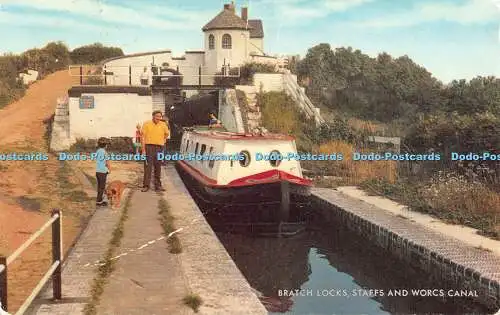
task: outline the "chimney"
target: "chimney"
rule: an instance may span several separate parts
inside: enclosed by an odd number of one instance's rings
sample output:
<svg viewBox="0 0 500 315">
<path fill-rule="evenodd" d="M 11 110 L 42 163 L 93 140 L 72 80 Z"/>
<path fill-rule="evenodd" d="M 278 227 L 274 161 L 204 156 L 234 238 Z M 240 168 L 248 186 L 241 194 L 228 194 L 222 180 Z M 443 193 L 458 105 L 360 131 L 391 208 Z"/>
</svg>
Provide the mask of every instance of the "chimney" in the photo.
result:
<svg viewBox="0 0 500 315">
<path fill-rule="evenodd" d="M 230 4 L 224 4 L 224 8 L 223 6 L 224 10 L 229 10 L 230 8 Z"/>
<path fill-rule="evenodd" d="M 242 7 L 241 12 L 241 19 L 242 19 L 246 22 L 248 19 L 248 8 L 246 7 Z"/>
</svg>

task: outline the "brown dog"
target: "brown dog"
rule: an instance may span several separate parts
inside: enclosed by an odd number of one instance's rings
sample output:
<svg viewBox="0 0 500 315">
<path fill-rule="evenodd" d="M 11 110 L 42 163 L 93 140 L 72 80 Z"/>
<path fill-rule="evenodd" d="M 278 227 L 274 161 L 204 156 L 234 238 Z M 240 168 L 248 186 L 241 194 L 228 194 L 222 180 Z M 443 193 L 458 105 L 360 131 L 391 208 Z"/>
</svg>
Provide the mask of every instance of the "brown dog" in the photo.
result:
<svg viewBox="0 0 500 315">
<path fill-rule="evenodd" d="M 123 194 L 125 186 L 123 182 L 116 180 L 114 181 L 113 181 L 108 184 L 105 192 L 108 199 L 110 203 L 111 208 L 114 209 L 119 208 L 121 203 L 121 198 Z"/>
</svg>

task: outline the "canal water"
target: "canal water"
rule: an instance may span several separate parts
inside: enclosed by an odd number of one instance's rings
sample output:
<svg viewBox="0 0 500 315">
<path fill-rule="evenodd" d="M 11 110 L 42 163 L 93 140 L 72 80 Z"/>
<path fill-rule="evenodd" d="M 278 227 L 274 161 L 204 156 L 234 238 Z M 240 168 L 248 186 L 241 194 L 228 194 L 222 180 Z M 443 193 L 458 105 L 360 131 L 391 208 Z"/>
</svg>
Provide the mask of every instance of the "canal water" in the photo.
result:
<svg viewBox="0 0 500 315">
<path fill-rule="evenodd" d="M 354 233 L 335 224 L 324 226 L 313 219 L 305 231 L 295 236 L 283 238 L 273 237 L 260 237 L 252 234 L 228 233 L 232 228 L 221 215 L 210 216 L 214 209 L 207 206 L 188 185 L 191 195 L 205 215 L 220 240 L 249 283 L 261 296 L 261 300 L 271 314 L 310 315 L 357 314 L 492 314 L 487 309 L 469 299 L 462 297 L 455 297 L 445 300 L 439 296 L 442 289 L 446 294 L 449 289 L 434 283 L 430 283 L 427 275 L 420 271 L 412 269 L 383 250 L 376 248 Z"/>
<path fill-rule="evenodd" d="M 220 240 L 252 287 L 266 297 L 262 300 L 271 314 L 326 314 L 457 314 L 471 313 L 480 314 L 488 314 L 487 310 L 465 298 L 455 298 L 445 301 L 440 297 L 426 296 L 426 293 L 438 295 L 439 286 L 428 283 L 426 275 L 411 269 L 379 250 L 374 250 L 362 239 L 350 232 L 336 227 L 329 227 L 307 231 L 291 238 L 274 238 L 228 233 L 217 233 Z M 390 291 L 395 294 L 405 295 L 405 290 L 409 291 L 407 296 L 388 296 Z M 417 293 L 410 290 L 425 290 Z"/>
</svg>

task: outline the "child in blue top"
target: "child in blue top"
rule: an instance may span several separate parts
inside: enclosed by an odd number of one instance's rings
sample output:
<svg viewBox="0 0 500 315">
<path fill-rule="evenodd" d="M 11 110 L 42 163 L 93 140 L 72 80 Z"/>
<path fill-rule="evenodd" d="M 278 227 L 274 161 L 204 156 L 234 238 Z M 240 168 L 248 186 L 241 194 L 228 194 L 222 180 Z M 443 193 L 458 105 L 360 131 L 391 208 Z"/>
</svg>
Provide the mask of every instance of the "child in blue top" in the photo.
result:
<svg viewBox="0 0 500 315">
<path fill-rule="evenodd" d="M 107 202 L 103 201 L 103 196 L 106 185 L 107 176 L 110 172 L 110 165 L 109 160 L 106 159 L 107 154 L 106 149 L 108 143 L 106 138 L 100 138 L 98 141 L 98 148 L 96 152 L 96 167 L 97 189 L 97 195 L 96 206 L 107 206 Z"/>
<path fill-rule="evenodd" d="M 222 125 L 220 121 L 217 118 L 213 112 L 210 112 L 209 115 L 210 120 L 209 121 L 209 128 L 213 128 L 222 127 Z"/>
</svg>

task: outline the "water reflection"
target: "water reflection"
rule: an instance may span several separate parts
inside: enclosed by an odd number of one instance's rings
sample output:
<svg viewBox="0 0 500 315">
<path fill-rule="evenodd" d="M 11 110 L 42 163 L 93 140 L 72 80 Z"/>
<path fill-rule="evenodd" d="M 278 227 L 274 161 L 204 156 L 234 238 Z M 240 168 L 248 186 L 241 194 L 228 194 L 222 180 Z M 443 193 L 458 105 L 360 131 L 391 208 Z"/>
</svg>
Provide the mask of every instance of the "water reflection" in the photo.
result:
<svg viewBox="0 0 500 315">
<path fill-rule="evenodd" d="M 446 302 L 436 297 L 397 296 L 387 296 L 388 290 L 401 289 L 436 288 L 433 284 L 428 284 L 425 276 L 389 257 L 384 252 L 371 249 L 363 240 L 347 231 L 329 228 L 330 230 L 310 231 L 294 238 L 260 238 L 234 234 L 218 233 L 217 235 L 252 287 L 268 298 L 262 299 L 271 314 L 394 314 L 425 313 L 458 314 L 469 313 L 486 314 L 487 310 L 477 305 L 469 303 L 467 307 L 455 300 Z"/>
</svg>

